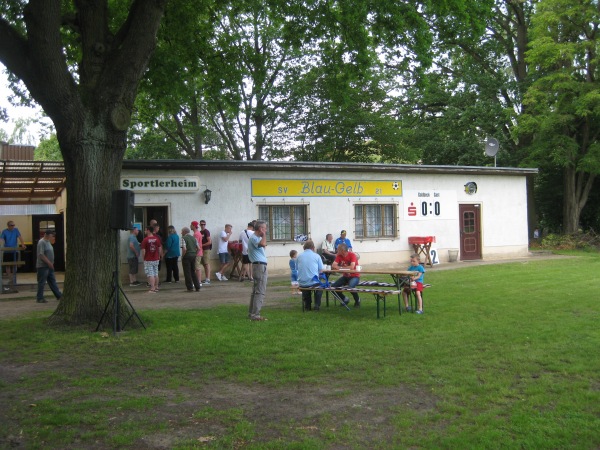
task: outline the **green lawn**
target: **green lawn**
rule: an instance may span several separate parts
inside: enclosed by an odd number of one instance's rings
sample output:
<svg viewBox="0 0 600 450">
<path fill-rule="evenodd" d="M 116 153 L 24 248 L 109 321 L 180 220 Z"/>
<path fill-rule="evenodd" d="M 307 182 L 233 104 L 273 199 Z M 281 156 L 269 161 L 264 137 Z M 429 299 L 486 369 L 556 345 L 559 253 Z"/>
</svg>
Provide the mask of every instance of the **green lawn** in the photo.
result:
<svg viewBox="0 0 600 450">
<path fill-rule="evenodd" d="M 575 258 L 467 267 L 455 270 L 428 270 L 425 280 L 434 286 L 425 292 L 425 315 L 398 314 L 396 300 L 388 300 L 388 317 L 377 321 L 374 301 L 364 296 L 362 309 L 348 312 L 336 306 L 302 314 L 297 297 L 264 306 L 269 322 L 257 323 L 246 320 L 247 306 L 230 306 L 198 311 L 155 310 L 142 313 L 147 330 L 134 329 L 116 337 L 83 329 L 48 329 L 40 315 L 0 322 L 0 447 L 20 445 L 24 448 L 309 448 L 578 448 L 600 448 L 600 255 L 580 254 Z"/>
</svg>

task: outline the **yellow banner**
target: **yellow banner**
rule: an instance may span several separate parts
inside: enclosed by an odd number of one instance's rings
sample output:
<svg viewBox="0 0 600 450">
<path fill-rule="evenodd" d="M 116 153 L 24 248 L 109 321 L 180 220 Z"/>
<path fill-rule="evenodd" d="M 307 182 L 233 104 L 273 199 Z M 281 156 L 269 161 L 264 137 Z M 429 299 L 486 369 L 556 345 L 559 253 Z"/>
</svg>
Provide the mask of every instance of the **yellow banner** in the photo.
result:
<svg viewBox="0 0 600 450">
<path fill-rule="evenodd" d="M 325 180 L 313 179 L 306 180 L 284 179 L 252 179 L 252 197 L 376 197 L 380 196 L 391 197 L 402 197 L 402 185 L 401 181 L 378 180 Z"/>
</svg>

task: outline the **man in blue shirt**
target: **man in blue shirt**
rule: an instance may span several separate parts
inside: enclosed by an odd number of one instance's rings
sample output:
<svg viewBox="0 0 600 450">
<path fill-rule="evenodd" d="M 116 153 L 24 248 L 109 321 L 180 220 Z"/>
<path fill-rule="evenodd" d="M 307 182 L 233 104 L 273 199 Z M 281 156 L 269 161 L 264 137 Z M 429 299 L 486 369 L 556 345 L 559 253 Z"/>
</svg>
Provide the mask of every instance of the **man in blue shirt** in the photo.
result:
<svg viewBox="0 0 600 450">
<path fill-rule="evenodd" d="M 298 281 L 300 287 L 310 287 L 319 285 L 319 276 L 323 270 L 323 263 L 321 258 L 315 251 L 315 246 L 313 240 L 309 240 L 304 243 L 304 252 L 297 257 L 298 267 Z M 304 310 L 311 311 L 312 294 L 312 290 L 302 291 L 302 300 L 304 304 Z M 314 303 L 314 311 L 319 311 L 322 297 L 322 291 L 314 291 L 315 302 Z"/>
<path fill-rule="evenodd" d="M 340 237 L 337 238 L 334 245 L 336 253 L 337 253 L 337 249 L 340 244 L 345 244 L 347 247 L 348 251 L 352 252 L 352 246 L 351 241 L 347 238 L 346 237 L 346 230 L 342 230 L 340 234 Z"/>
<path fill-rule="evenodd" d="M 254 280 L 249 309 L 249 318 L 253 321 L 263 321 L 268 320 L 261 316 L 261 310 L 266 293 L 267 281 L 267 260 L 265 251 L 266 243 L 267 224 L 263 221 L 256 221 L 254 234 L 249 237 L 248 246 L 248 256 L 252 264 L 252 272 Z"/>
<path fill-rule="evenodd" d="M 26 248 L 21 234 L 13 221 L 10 219 L 7 223 L 7 228 L 3 230 L 0 236 L 4 243 L 2 246 L 22 249 Z M 3 252 L 3 262 L 7 263 L 19 261 L 18 250 L 9 250 Z M 14 283 L 12 268 L 14 267 L 14 272 L 16 275 L 17 266 L 6 265 L 6 272 L 8 276 L 9 283 Z M 17 245 L 19 241 L 21 245 Z"/>
</svg>

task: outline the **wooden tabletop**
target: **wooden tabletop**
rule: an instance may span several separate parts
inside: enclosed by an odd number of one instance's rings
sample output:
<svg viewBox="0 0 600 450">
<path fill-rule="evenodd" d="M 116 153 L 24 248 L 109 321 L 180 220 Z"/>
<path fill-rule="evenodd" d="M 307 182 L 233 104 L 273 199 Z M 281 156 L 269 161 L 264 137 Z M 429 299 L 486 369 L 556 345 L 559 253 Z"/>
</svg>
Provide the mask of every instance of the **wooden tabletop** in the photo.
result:
<svg viewBox="0 0 600 450">
<path fill-rule="evenodd" d="M 324 273 L 341 273 L 339 274 L 349 273 L 356 274 L 354 273 L 365 274 L 379 274 L 390 275 L 409 276 L 413 276 L 421 273 L 416 271 L 398 270 L 362 270 L 338 269 L 336 270 L 332 269 L 330 270 L 323 270 Z"/>
</svg>

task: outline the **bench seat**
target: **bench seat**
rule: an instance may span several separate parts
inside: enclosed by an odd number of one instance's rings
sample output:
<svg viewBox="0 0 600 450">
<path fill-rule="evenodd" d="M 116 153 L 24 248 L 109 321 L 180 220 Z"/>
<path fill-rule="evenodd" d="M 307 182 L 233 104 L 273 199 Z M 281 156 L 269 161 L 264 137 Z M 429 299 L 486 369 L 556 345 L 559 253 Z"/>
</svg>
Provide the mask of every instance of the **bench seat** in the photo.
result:
<svg viewBox="0 0 600 450">
<path fill-rule="evenodd" d="M 380 301 L 383 301 L 383 315 L 385 318 L 386 312 L 386 297 L 389 295 L 400 295 L 402 291 L 396 290 L 356 288 L 351 288 L 346 286 L 334 287 L 326 287 L 314 286 L 312 287 L 300 287 L 299 291 L 322 291 L 326 293 L 326 303 L 328 307 L 329 305 L 328 293 L 333 292 L 365 294 L 372 294 L 377 303 L 377 318 L 380 318 Z M 304 302 L 302 302 L 303 311 L 304 309 Z M 391 285 L 390 287 L 395 287 L 395 285 Z M 351 309 L 346 306 L 347 310 Z"/>
</svg>

